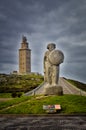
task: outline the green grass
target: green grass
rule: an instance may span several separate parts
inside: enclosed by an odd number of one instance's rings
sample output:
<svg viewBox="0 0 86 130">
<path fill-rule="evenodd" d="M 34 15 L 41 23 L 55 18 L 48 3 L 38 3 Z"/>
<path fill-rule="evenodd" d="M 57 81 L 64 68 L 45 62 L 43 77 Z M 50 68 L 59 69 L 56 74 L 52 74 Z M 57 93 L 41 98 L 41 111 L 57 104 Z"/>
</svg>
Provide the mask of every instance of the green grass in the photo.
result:
<svg viewBox="0 0 86 130">
<path fill-rule="evenodd" d="M 18 104 L 22 102 L 24 102 L 31 99 L 32 97 L 31 96 L 27 97 L 28 96 L 23 97 L 23 96 L 20 98 L 14 98 L 11 100 L 6 101 L 2 102 L 0 102 L 0 110 L 8 107 L 14 105 Z"/>
<path fill-rule="evenodd" d="M 0 98 L 11 98 L 11 96 L 12 98 L 11 93 L 0 93 Z"/>
<path fill-rule="evenodd" d="M 86 113 L 86 98 L 85 96 L 69 95 L 64 95 L 62 96 L 50 96 L 46 97 L 44 96 L 38 99 L 37 98 L 32 96 L 28 97 L 23 97 L 14 99 L 10 101 L 5 101 L 7 102 L 0 103 L 0 106 L 2 110 L 1 109 L 0 114 L 45 114 L 45 111 L 43 109 L 43 105 L 52 104 L 50 105 L 55 104 L 60 104 L 62 108 L 63 109 L 59 112 L 62 114 L 62 113 L 65 114 L 81 113 Z M 11 105 L 16 105 L 15 107 L 11 107 L 11 108 L 4 110 L 6 109 L 2 109 L 5 108 L 9 106 L 13 106 Z M 17 104 L 21 102 L 22 102 L 21 104 Z"/>
<path fill-rule="evenodd" d="M 66 79 L 66 80 L 78 88 L 84 91 L 86 91 L 86 84 L 82 83 L 81 82 L 70 79 Z"/>
<path fill-rule="evenodd" d="M 15 91 L 20 92 L 26 92 L 31 90 L 37 87 L 42 83 L 44 78 L 43 77 L 42 75 L 38 74 L 39 75 L 35 74 L 21 75 L 11 75 L 13 74 L 8 75 L 0 74 L 0 92 L 2 93 L 6 93 Z"/>
</svg>

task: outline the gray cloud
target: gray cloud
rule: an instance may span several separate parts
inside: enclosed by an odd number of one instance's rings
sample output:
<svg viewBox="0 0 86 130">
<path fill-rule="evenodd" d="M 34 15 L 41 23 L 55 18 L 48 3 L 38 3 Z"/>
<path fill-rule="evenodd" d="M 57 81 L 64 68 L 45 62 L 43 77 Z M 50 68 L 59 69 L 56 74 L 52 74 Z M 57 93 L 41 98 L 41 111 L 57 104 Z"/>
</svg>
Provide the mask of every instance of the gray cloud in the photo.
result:
<svg viewBox="0 0 86 130">
<path fill-rule="evenodd" d="M 29 45 L 32 50 L 32 71 L 36 71 L 43 73 L 43 59 L 44 51 L 46 51 L 46 47 L 49 42 L 55 42 L 57 46 L 57 49 L 61 49 L 64 53 L 65 55 L 65 59 L 64 64 L 61 65 L 61 75 L 71 78 L 79 80 L 86 82 L 86 73 L 85 75 L 86 70 L 85 68 L 86 60 L 85 55 L 86 57 L 86 19 L 85 15 L 86 9 L 86 1 L 84 0 L 53 0 L 14 0 L 16 1 L 8 0 L 1 0 L 0 3 L 0 72 L 9 72 L 15 69 L 18 69 L 18 50 L 20 46 L 22 35 L 26 35 L 29 43 L 31 44 Z M 84 67 L 84 72 L 83 70 Z"/>
</svg>

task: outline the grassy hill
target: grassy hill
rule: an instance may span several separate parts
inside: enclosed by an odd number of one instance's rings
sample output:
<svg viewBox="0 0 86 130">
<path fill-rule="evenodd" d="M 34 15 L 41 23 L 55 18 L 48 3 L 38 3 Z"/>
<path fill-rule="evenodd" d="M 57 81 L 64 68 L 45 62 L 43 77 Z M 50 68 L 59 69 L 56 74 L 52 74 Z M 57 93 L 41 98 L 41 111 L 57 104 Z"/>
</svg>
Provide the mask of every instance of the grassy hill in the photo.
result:
<svg viewBox="0 0 86 130">
<path fill-rule="evenodd" d="M 44 114 L 46 113 L 44 109 L 43 111 L 43 105 L 47 105 L 50 104 L 48 105 L 60 104 L 62 109 L 60 110 L 62 111 L 57 111 L 57 113 L 63 114 L 67 114 L 82 113 L 86 113 L 86 98 L 85 96 L 69 95 L 65 95 L 61 96 L 25 96 L 20 98 L 16 98 L 8 101 L 0 102 L 0 114 Z"/>
<path fill-rule="evenodd" d="M 30 75 L 0 75 L 0 97 L 2 97 L 9 98 L 9 99 L 4 100 L 0 100 L 0 114 L 43 114 L 47 113 L 43 110 L 43 105 L 45 105 L 50 104 L 48 105 L 60 104 L 62 109 L 60 110 L 62 111 L 57 111 L 57 113 L 64 114 L 84 113 L 86 113 L 86 97 L 84 96 L 71 95 L 55 96 L 22 96 L 19 98 L 10 98 L 11 96 L 10 93 L 4 93 L 6 92 L 21 91 L 26 92 L 33 89 L 43 82 L 43 76 L 38 74 L 39 75 L 32 74 Z M 65 79 L 77 87 L 86 91 L 86 85 L 77 81 L 72 80 L 68 79 Z"/>
<path fill-rule="evenodd" d="M 35 74 L 21 75 L 15 75 L 9 74 L 11 75 L 1 74 L 0 77 L 0 92 L 4 93 L 9 92 L 17 91 L 18 92 L 26 92 L 31 90 L 35 88 L 40 85 L 43 81 L 43 76 L 39 74 Z"/>
<path fill-rule="evenodd" d="M 3 97 L 10 98 L 13 92 L 18 92 L 16 93 L 21 92 L 26 92 L 31 90 L 37 87 L 42 83 L 44 79 L 42 75 L 38 74 L 34 74 L 22 75 L 14 75 L 12 74 L 8 75 L 4 74 L 0 74 L 0 97 L 4 98 Z M 79 88 L 85 91 L 86 91 L 86 84 L 82 83 L 78 82 L 80 81 L 76 81 L 69 79 L 64 78 L 67 80 L 67 81 Z"/>
<path fill-rule="evenodd" d="M 82 83 L 81 82 L 70 79 L 66 79 L 66 80 L 78 88 L 84 91 L 86 91 L 86 84 Z"/>
</svg>

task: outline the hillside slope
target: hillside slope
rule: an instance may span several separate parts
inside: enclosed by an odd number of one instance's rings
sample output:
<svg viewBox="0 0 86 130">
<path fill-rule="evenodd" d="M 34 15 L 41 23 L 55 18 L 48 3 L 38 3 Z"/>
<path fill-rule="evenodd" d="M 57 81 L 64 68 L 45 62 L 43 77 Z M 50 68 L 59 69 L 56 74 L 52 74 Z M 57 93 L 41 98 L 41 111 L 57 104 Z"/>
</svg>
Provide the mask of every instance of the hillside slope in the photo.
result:
<svg viewBox="0 0 86 130">
<path fill-rule="evenodd" d="M 39 74 L 35 74 L 21 75 L 16 75 L 8 74 L 10 75 L 4 74 L 0 74 L 0 91 L 1 93 L 12 92 L 16 91 L 19 92 L 19 91 L 26 92 L 31 90 L 35 88 L 40 85 L 43 81 L 43 76 Z"/>
<path fill-rule="evenodd" d="M 35 74 L 23 75 L 12 75 L 0 74 L 0 93 L 13 92 L 21 92 L 21 91 L 26 93 L 27 91 L 27 94 L 26 95 L 43 94 L 44 87 L 43 76 L 39 74 Z M 83 90 L 86 91 L 86 84 L 81 83 L 78 81 L 76 81 L 64 78 L 60 78 L 59 81 L 59 85 L 63 87 L 63 90 L 64 94 L 71 94 L 82 95 L 86 95 L 84 91 L 83 93 Z"/>
<path fill-rule="evenodd" d="M 69 79 L 64 78 L 66 79 L 66 80 L 78 88 L 84 91 L 86 91 L 86 84 L 80 82 L 75 80 Z"/>
<path fill-rule="evenodd" d="M 67 80 L 63 78 L 60 78 L 59 83 L 63 88 L 63 92 L 64 94 L 68 94 L 81 95 L 86 96 L 86 92 L 78 88 L 74 85 L 72 84 Z"/>
<path fill-rule="evenodd" d="M 63 78 L 59 78 L 59 86 L 62 86 L 63 90 L 63 94 L 68 94 L 81 95 L 86 96 L 86 92 L 76 87 L 70 83 L 65 79 Z M 40 94 L 38 95 L 44 94 L 44 89 L 45 83 L 44 83 L 40 85 L 36 88 L 26 93 L 25 95 L 35 95 Z"/>
</svg>

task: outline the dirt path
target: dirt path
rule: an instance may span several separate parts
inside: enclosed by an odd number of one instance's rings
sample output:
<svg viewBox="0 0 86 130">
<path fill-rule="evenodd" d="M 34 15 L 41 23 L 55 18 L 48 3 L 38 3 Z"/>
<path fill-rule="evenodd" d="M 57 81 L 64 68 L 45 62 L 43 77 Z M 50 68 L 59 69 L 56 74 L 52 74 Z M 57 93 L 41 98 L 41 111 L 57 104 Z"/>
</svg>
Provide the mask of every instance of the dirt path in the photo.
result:
<svg viewBox="0 0 86 130">
<path fill-rule="evenodd" d="M 0 98 L 0 102 L 11 100 L 14 98 Z"/>
</svg>

